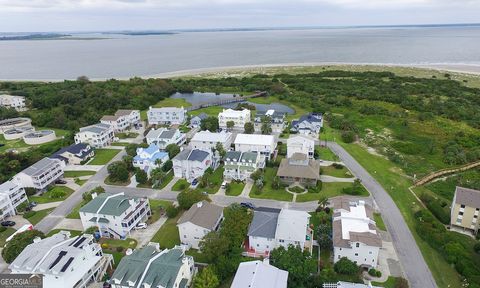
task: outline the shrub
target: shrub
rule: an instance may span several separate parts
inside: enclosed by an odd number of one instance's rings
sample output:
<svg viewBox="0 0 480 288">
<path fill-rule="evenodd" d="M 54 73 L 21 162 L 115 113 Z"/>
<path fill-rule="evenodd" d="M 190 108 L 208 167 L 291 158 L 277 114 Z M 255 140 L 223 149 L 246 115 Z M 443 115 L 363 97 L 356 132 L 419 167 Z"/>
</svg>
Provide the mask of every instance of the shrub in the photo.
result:
<svg viewBox="0 0 480 288">
<path fill-rule="evenodd" d="M 355 138 L 355 133 L 352 131 L 343 131 L 341 134 L 342 141 L 345 143 L 350 143 L 354 142 Z"/>
<path fill-rule="evenodd" d="M 5 231 L 8 229 L 6 227 L 0 226 L 0 233 Z"/>
<path fill-rule="evenodd" d="M 107 243 L 102 243 L 101 246 L 103 249 L 108 249 L 109 248 L 109 244 Z"/>
<path fill-rule="evenodd" d="M 163 164 L 162 169 L 165 172 L 167 172 L 171 170 L 173 166 L 173 164 L 172 160 L 169 160 L 167 161 Z"/>
<path fill-rule="evenodd" d="M 92 227 L 87 228 L 85 231 L 86 234 L 93 234 L 99 229 L 95 226 L 90 226 Z"/>
<path fill-rule="evenodd" d="M 50 198 L 56 199 L 65 197 L 66 196 L 66 192 L 64 190 L 54 189 L 50 192 Z"/>
<path fill-rule="evenodd" d="M 123 250 L 124 248 L 120 246 L 118 246 L 117 248 L 116 246 L 116 251 L 120 253 L 124 251 Z"/>
<path fill-rule="evenodd" d="M 359 267 L 353 262 L 347 258 L 343 256 L 340 260 L 335 263 L 334 268 L 335 271 L 340 274 L 349 275 L 353 275 L 358 273 L 359 269 Z"/>
<path fill-rule="evenodd" d="M 172 205 L 169 205 L 166 209 L 166 214 L 168 218 L 173 218 L 177 216 L 179 212 L 179 209 Z"/>
<path fill-rule="evenodd" d="M 36 237 L 44 238 L 45 236 L 43 233 L 37 230 L 30 230 L 23 232 L 16 235 L 10 240 L 12 241 L 7 242 L 2 252 L 2 256 L 6 263 L 10 263 L 24 250 L 27 245 L 31 244 Z"/>
<path fill-rule="evenodd" d="M 37 191 L 36 190 L 36 189 L 31 187 L 27 187 L 26 186 L 25 191 L 27 195 L 27 196 L 31 196 L 35 195 Z"/>
<path fill-rule="evenodd" d="M 341 164 L 337 163 L 333 163 L 332 166 L 336 169 L 342 169 L 345 167 Z"/>
<path fill-rule="evenodd" d="M 474 251 L 479 254 L 480 254 L 480 242 L 477 242 L 474 246 Z"/>
<path fill-rule="evenodd" d="M 26 220 L 27 219 L 30 218 L 36 214 L 36 212 L 34 211 L 27 211 L 29 212 L 25 212 L 23 216 Z"/>
<path fill-rule="evenodd" d="M 381 277 L 382 274 L 381 271 L 377 270 L 373 268 L 372 268 L 368 271 L 369 275 L 370 275 L 374 277 Z"/>
</svg>

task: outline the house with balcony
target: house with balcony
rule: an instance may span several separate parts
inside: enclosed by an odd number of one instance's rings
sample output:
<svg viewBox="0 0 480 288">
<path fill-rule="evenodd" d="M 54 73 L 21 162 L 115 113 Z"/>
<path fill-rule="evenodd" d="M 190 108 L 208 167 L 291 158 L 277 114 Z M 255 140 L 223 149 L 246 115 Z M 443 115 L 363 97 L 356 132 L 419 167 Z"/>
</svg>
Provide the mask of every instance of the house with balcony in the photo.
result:
<svg viewBox="0 0 480 288">
<path fill-rule="evenodd" d="M 229 132 L 222 131 L 218 133 L 215 133 L 207 131 L 201 131 L 196 133 L 195 133 L 190 141 L 189 146 L 194 149 L 198 149 L 207 151 L 211 151 L 216 150 L 217 143 L 220 143 L 225 151 L 231 150 L 231 145 L 233 141 L 233 134 Z"/>
<path fill-rule="evenodd" d="M 286 113 L 284 112 L 277 111 L 273 109 L 270 109 L 265 111 L 257 111 L 254 118 L 254 127 L 256 132 L 261 132 L 262 125 L 265 121 L 269 124 L 271 128 L 273 133 L 282 133 L 286 126 Z"/>
<path fill-rule="evenodd" d="M 300 185 L 307 187 L 311 187 L 315 186 L 320 178 L 320 164 L 317 160 L 309 159 L 306 154 L 298 153 L 294 153 L 290 158 L 286 158 L 281 160 L 279 167 L 277 171 L 277 175 L 282 183 L 289 185 L 298 183 Z"/>
<path fill-rule="evenodd" d="M 237 134 L 237 135 L 234 141 L 235 151 L 246 152 L 257 152 L 268 160 L 272 158 L 272 155 L 275 151 L 277 144 L 275 137 L 271 135 L 246 134 Z"/>
<path fill-rule="evenodd" d="M 80 143 L 76 144 L 73 144 L 67 147 L 62 148 L 56 152 L 48 158 L 55 158 L 64 161 L 66 165 L 80 165 L 86 162 L 90 159 L 94 157 L 95 154 L 94 151 L 90 145 L 85 143 Z"/>
<path fill-rule="evenodd" d="M 478 190 L 461 187 L 456 186 L 455 193 L 451 208 L 451 225 L 452 227 L 461 229 L 465 231 L 470 231 L 474 234 L 477 234 L 480 226 L 478 221 L 480 210 L 480 191 Z"/>
<path fill-rule="evenodd" d="M 178 178 L 184 178 L 190 183 L 195 179 L 201 177 L 206 170 L 214 165 L 212 152 L 196 149 L 186 148 L 182 151 L 172 159 L 173 164 L 174 176 Z"/>
<path fill-rule="evenodd" d="M 175 107 L 163 107 L 159 108 L 149 107 L 149 110 L 147 112 L 148 121 L 149 125 L 164 125 L 162 124 L 171 125 L 179 125 L 183 124 L 186 120 L 186 111 L 182 106 L 181 108 Z"/>
<path fill-rule="evenodd" d="M 291 131 L 296 132 L 301 134 L 310 135 L 310 134 L 316 137 L 318 136 L 323 126 L 323 115 L 320 113 L 312 113 L 301 116 L 298 120 L 296 120 L 292 121 L 291 126 Z"/>
<path fill-rule="evenodd" d="M 101 123 L 109 125 L 113 127 L 114 132 L 121 132 L 125 131 L 129 129 L 140 122 L 140 110 L 134 110 L 120 109 L 113 115 L 106 115 L 102 117 L 100 121 Z"/>
<path fill-rule="evenodd" d="M 7 181 L 0 185 L 0 219 L 4 219 L 10 216 L 16 215 L 16 209 L 21 203 L 28 202 L 28 199 L 24 188 L 19 184 L 13 181 Z"/>
<path fill-rule="evenodd" d="M 112 288 L 132 288 L 136 287 L 149 288 L 159 287 L 166 288 L 183 288 L 190 287 L 195 272 L 194 261 L 193 257 L 186 255 L 184 249 L 178 246 L 171 249 L 160 250 L 158 243 L 151 242 L 142 248 L 135 249 L 132 254 L 124 256 L 118 265 L 111 278 L 110 283 Z"/>
<path fill-rule="evenodd" d="M 231 129 L 239 130 L 243 130 L 244 128 L 245 123 L 251 122 L 251 111 L 247 109 L 240 110 L 227 109 L 223 109 L 223 111 L 219 113 L 218 117 L 219 123 L 219 127 L 224 130 L 228 128 L 227 125 L 228 122 L 232 122 L 235 124 L 234 125 Z"/>
<path fill-rule="evenodd" d="M 269 264 L 269 259 L 267 258 L 260 261 L 260 260 L 244 262 L 240 263 L 232 283 L 231 288 L 287 288 L 288 276 L 288 271 L 282 270 L 274 266 Z"/>
<path fill-rule="evenodd" d="M 305 154 L 310 159 L 314 159 L 315 141 L 315 139 L 307 135 L 299 134 L 297 135 L 291 135 L 287 140 L 287 158 L 289 158 L 293 156 L 293 154 L 298 153 Z"/>
<path fill-rule="evenodd" d="M 268 257 L 272 250 L 281 246 L 288 248 L 289 245 L 297 246 L 312 253 L 313 245 L 313 231 L 309 226 L 309 220 L 311 216 L 307 212 L 287 209 L 278 209 L 272 208 L 260 207 L 254 210 L 254 215 L 247 234 L 248 237 L 244 244 L 245 251 L 243 254 L 250 257 Z"/>
<path fill-rule="evenodd" d="M 263 157 L 257 152 L 248 152 L 230 151 L 225 154 L 224 160 L 224 178 L 227 180 L 231 180 L 244 181 L 250 178 L 250 175 L 257 170 L 265 168 L 265 162 Z"/>
<path fill-rule="evenodd" d="M 155 144 L 151 144 L 146 148 L 136 148 L 136 155 L 133 159 L 133 166 L 145 171 L 149 176 L 151 171 L 162 166 L 165 162 L 169 160 L 168 153 L 160 150 Z"/>
<path fill-rule="evenodd" d="M 113 128 L 110 124 L 98 123 L 96 124 L 80 128 L 78 133 L 77 131 L 74 138 L 76 144 L 80 143 L 84 143 L 88 144 L 92 147 L 97 148 L 102 148 L 107 146 L 113 143 L 115 137 Z"/>
<path fill-rule="evenodd" d="M 180 146 L 186 142 L 186 137 L 184 133 L 181 133 L 179 129 L 157 128 L 159 129 L 151 129 L 146 136 L 146 141 L 149 145 L 153 144 L 157 146 L 161 150 L 165 150 L 168 145 L 173 144 Z"/>
<path fill-rule="evenodd" d="M 91 195 L 94 198 L 84 206 L 80 208 L 80 217 L 84 230 L 96 225 L 102 237 L 111 238 L 124 239 L 128 237 L 137 224 L 145 222 L 151 214 L 149 203 L 147 198 L 133 197 L 125 196 L 123 192 L 115 194 L 105 193 Z"/>
<path fill-rule="evenodd" d="M 11 95 L 2 94 L 1 96 L 0 94 L 0 106 L 3 107 L 8 108 L 12 108 L 18 111 L 26 111 L 27 109 L 25 99 L 27 99 L 23 96 Z"/>
<path fill-rule="evenodd" d="M 102 281 L 108 268 L 112 268 L 112 263 L 113 257 L 109 254 L 104 254 L 100 245 L 94 241 L 93 235 L 87 234 L 71 237 L 70 232 L 66 231 L 61 231 L 51 236 L 43 239 L 35 238 L 32 244 L 29 244 L 8 267 L 12 274 L 43 274 L 43 287 L 54 288 L 63 288 L 67 287 L 80 288 L 89 287 L 90 284 Z"/>
<path fill-rule="evenodd" d="M 202 121 L 209 117 L 208 116 L 208 115 L 204 113 L 200 113 L 199 115 L 193 116 L 192 117 L 190 120 L 190 125 L 188 125 L 192 128 L 199 128 L 201 125 Z"/>
<path fill-rule="evenodd" d="M 334 261 L 335 263 L 343 257 L 347 258 L 360 266 L 368 268 L 376 268 L 378 263 L 378 257 L 379 251 L 382 246 L 382 240 L 376 228 L 376 224 L 373 217 L 373 211 L 370 205 L 367 205 L 364 200 L 352 200 L 346 197 L 340 197 L 332 200 L 334 209 L 333 218 L 333 235 Z"/>
<path fill-rule="evenodd" d="M 63 177 L 65 164 L 64 162 L 58 159 L 54 159 L 46 157 L 35 163 L 29 167 L 23 170 L 17 174 L 13 177 L 13 181 L 20 184 L 23 187 L 29 187 L 34 188 L 38 190 L 43 190 L 53 183 L 57 180 Z"/>
</svg>

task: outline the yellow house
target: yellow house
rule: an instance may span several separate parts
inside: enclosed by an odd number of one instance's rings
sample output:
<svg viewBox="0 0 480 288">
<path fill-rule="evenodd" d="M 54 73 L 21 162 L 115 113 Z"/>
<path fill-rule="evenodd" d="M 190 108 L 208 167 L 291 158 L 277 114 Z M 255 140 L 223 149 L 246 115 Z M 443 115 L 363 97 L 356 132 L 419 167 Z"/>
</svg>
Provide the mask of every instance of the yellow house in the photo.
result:
<svg viewBox="0 0 480 288">
<path fill-rule="evenodd" d="M 451 212 L 451 226 L 455 226 L 461 228 L 465 230 L 471 230 L 475 235 L 479 228 L 478 218 L 480 211 L 480 191 L 478 190 L 470 189 L 456 186 L 455 195 L 452 203 Z"/>
</svg>

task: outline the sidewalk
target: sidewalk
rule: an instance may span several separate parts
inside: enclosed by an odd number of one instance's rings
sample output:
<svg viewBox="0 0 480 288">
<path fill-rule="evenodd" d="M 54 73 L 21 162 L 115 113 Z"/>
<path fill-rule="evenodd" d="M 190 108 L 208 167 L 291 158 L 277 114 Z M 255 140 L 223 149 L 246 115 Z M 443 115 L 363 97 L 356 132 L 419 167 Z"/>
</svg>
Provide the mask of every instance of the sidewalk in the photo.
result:
<svg viewBox="0 0 480 288">
<path fill-rule="evenodd" d="M 337 177 L 326 175 L 320 175 L 320 180 L 323 182 L 348 182 L 353 183 L 356 178 L 352 177 L 353 178 L 345 178 Z"/>
<path fill-rule="evenodd" d="M 253 186 L 253 181 L 249 181 L 247 180 L 243 190 L 242 189 L 242 193 L 239 196 L 241 197 L 250 198 L 249 194 Z"/>
<path fill-rule="evenodd" d="M 33 207 L 32 210 L 35 211 L 46 210 L 44 209 L 54 208 L 61 204 L 64 201 L 56 201 L 58 202 L 53 202 L 41 204 L 37 204 L 37 206 Z"/>
</svg>

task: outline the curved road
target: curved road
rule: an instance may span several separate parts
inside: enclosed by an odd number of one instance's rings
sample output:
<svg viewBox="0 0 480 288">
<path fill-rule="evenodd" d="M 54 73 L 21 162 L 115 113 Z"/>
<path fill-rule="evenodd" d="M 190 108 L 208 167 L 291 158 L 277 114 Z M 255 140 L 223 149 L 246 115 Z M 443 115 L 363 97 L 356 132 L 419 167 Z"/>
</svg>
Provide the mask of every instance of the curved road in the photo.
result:
<svg viewBox="0 0 480 288">
<path fill-rule="evenodd" d="M 412 288 L 433 288 L 437 287 L 434 279 L 407 225 L 404 220 L 402 215 L 390 196 L 376 180 L 341 146 L 334 142 L 327 142 L 327 146 L 338 156 L 357 178 L 361 179 L 363 185 L 370 191 L 380 210 L 385 223 L 391 236 L 396 251 Z"/>
</svg>

